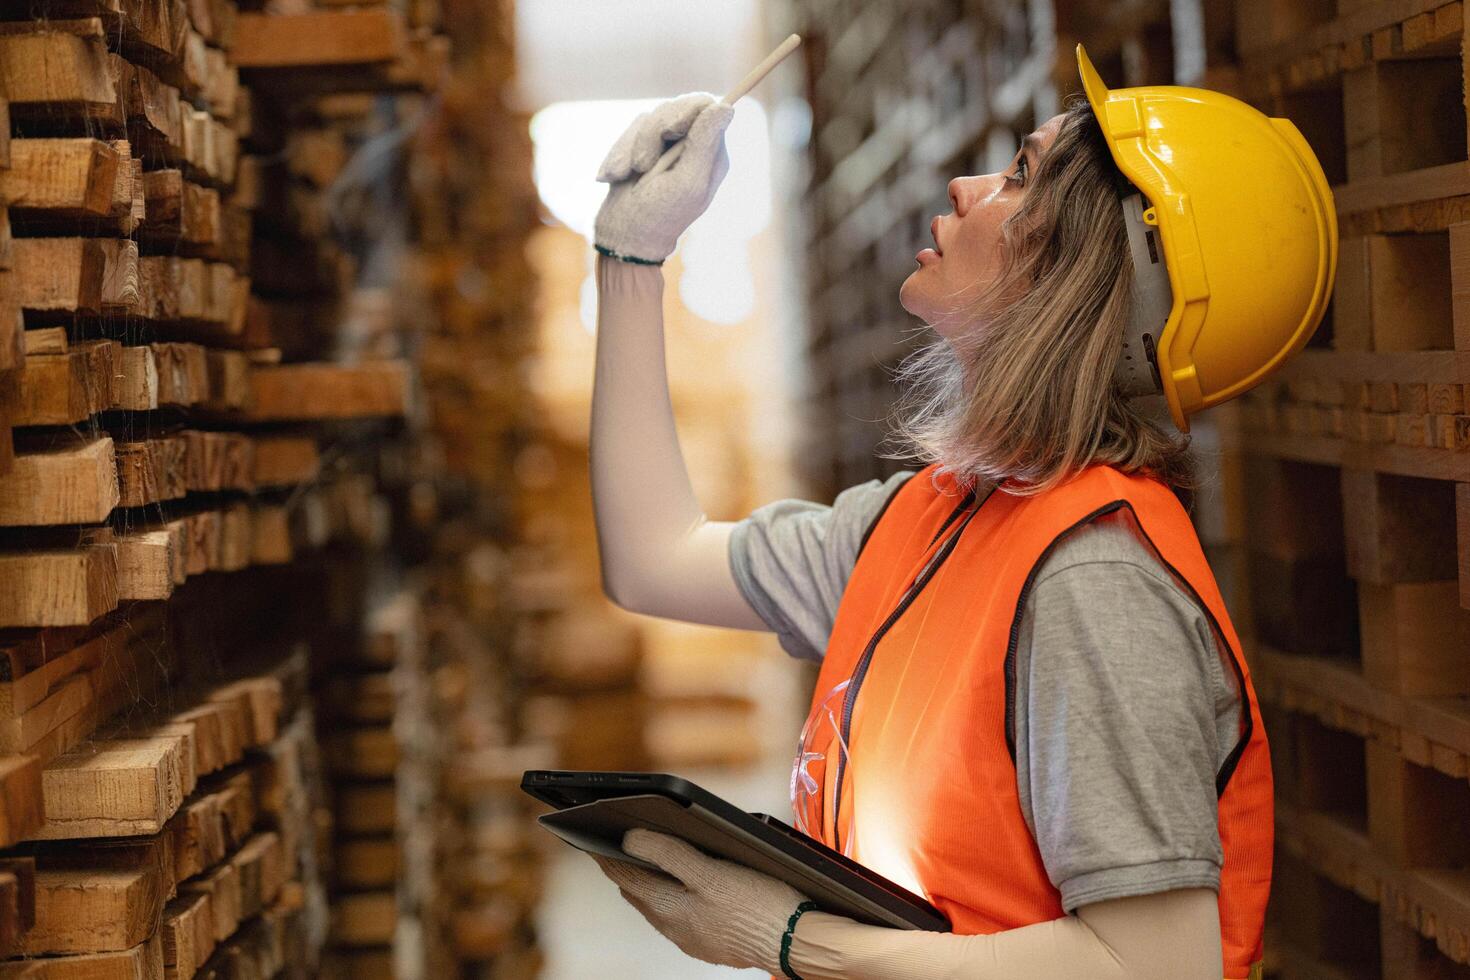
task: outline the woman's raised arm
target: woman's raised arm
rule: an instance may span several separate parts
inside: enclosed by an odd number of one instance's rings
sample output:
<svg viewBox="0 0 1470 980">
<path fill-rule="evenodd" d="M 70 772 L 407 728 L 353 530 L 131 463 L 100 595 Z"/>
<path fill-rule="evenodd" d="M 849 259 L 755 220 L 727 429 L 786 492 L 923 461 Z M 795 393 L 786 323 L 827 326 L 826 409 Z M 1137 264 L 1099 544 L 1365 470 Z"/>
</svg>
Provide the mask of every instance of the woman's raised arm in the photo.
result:
<svg viewBox="0 0 1470 980">
<path fill-rule="evenodd" d="M 678 440 L 667 380 L 664 350 L 663 279 L 661 267 L 630 263 L 598 254 L 596 261 L 598 308 L 595 372 L 590 433 L 590 471 L 604 591 L 615 603 L 634 612 L 718 626 L 764 630 L 769 628 L 741 594 L 730 569 L 727 544 L 735 522 L 709 520 L 696 498 Z"/>
</svg>

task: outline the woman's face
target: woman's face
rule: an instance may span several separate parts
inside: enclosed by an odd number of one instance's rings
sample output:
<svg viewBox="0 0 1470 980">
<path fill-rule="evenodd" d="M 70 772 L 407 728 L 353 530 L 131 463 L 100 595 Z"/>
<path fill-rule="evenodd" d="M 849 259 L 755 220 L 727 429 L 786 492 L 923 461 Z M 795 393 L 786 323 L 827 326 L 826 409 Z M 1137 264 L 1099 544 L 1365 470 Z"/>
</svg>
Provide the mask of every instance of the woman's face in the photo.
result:
<svg viewBox="0 0 1470 980">
<path fill-rule="evenodd" d="M 967 324 L 965 309 L 1000 272 L 1002 259 L 1000 225 L 1017 209 L 1039 161 L 1055 139 L 1063 117 L 1057 114 L 1025 138 L 1007 169 L 999 173 L 955 178 L 947 185 L 954 213 L 936 217 L 931 226 L 938 248 L 925 248 L 915 257 L 919 265 L 902 284 L 899 296 L 901 305 L 947 338 Z"/>
</svg>

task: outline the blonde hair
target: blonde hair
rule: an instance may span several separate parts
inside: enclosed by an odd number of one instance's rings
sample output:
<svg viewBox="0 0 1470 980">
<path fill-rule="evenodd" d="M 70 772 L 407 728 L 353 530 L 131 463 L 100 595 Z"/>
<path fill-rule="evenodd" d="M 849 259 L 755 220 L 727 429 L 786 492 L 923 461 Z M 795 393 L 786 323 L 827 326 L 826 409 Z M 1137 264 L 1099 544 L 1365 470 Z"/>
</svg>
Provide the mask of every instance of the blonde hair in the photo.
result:
<svg viewBox="0 0 1470 980">
<path fill-rule="evenodd" d="M 905 444 L 884 458 L 917 458 L 953 475 L 963 487 L 1011 478 L 1007 493 L 1041 493 L 1092 463 L 1107 463 L 1125 472 L 1144 471 L 1181 490 L 1194 485 L 1187 438 L 1119 393 L 1112 379 L 1132 305 L 1133 271 L 1119 199 L 1131 186 L 1115 165 L 1090 106 L 1079 95 L 1067 105 L 1056 138 L 1029 178 L 1019 208 L 1001 224 L 1003 267 L 996 281 L 960 314 L 967 327 L 919 347 L 897 367 L 895 379 L 903 390 L 892 412 L 892 436 Z"/>
</svg>

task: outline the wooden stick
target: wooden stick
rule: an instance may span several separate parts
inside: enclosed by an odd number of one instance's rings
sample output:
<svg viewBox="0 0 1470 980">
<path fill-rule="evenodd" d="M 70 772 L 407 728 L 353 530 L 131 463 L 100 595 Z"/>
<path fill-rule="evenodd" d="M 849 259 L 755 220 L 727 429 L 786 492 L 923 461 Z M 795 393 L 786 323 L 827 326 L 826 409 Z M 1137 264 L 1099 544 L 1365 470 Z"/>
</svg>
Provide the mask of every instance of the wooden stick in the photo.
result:
<svg viewBox="0 0 1470 980">
<path fill-rule="evenodd" d="M 801 39 L 798 34 L 792 33 L 754 68 L 721 100 L 721 104 L 731 106 L 745 95 L 791 53 L 799 46 Z M 682 139 L 662 155 L 646 176 L 650 177 L 662 172 L 674 163 L 682 154 L 685 143 Z"/>
<path fill-rule="evenodd" d="M 736 101 L 747 93 L 800 45 L 801 39 L 798 34 L 792 33 L 763 60 L 744 77 L 722 100 L 724 104 L 733 106 Z"/>
</svg>

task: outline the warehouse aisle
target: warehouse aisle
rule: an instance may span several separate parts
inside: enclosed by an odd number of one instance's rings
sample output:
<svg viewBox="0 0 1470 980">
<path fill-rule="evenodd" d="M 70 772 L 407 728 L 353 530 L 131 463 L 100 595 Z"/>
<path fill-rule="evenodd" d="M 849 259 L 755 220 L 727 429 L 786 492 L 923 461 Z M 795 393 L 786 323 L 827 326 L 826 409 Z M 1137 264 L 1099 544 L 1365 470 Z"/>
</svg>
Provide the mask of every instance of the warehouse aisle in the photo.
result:
<svg viewBox="0 0 1470 980">
<path fill-rule="evenodd" d="M 548 955 L 541 980 L 586 980 L 591 977 L 645 980 L 714 980 L 720 978 L 765 976 L 759 971 L 739 971 L 694 960 L 654 932 L 589 858 L 567 846 L 553 851 L 556 856 L 548 865 L 545 893 L 537 921 L 538 937 Z M 706 769 L 684 770 L 680 772 L 709 790 L 755 811 L 783 814 L 790 808 L 786 795 L 787 759 L 772 756 L 757 766 L 741 771 Z"/>
</svg>

